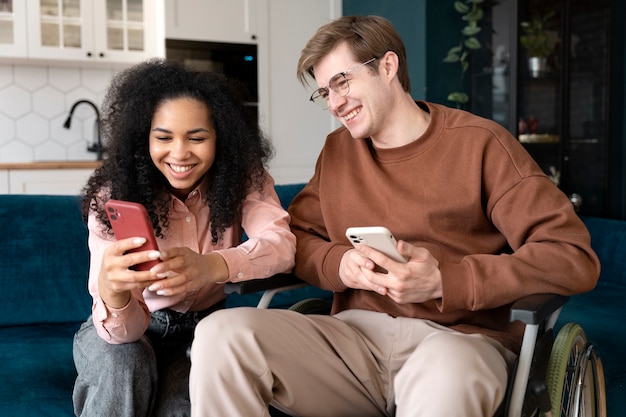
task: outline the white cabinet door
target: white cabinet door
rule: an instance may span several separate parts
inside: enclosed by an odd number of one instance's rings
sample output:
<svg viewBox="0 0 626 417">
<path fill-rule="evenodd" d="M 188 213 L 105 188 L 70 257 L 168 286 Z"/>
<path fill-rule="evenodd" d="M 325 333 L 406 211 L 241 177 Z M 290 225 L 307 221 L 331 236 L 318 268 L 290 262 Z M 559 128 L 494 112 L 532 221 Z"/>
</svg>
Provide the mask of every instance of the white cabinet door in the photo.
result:
<svg viewBox="0 0 626 417">
<path fill-rule="evenodd" d="M 27 53 L 26 5 L 24 0 L 9 0 L 0 2 L 0 57 L 26 57 Z"/>
<path fill-rule="evenodd" d="M 165 8 L 166 22 L 165 36 L 169 39 L 176 39 L 236 43 L 256 43 L 258 26 L 257 16 L 258 0 L 166 0 Z"/>
<path fill-rule="evenodd" d="M 93 169 L 49 169 L 19 170 L 9 170 L 9 194 L 36 194 L 59 195 L 79 195 L 82 189 L 93 172 Z"/>
<path fill-rule="evenodd" d="M 162 0 L 27 0 L 27 21 L 31 32 L 28 38 L 28 58 L 36 58 L 91 62 L 113 62 L 128 63 L 139 62 L 149 57 L 163 55 L 163 30 L 159 30 L 159 25 L 164 25 L 164 18 L 160 17 L 159 8 L 163 8 Z"/>
<path fill-rule="evenodd" d="M 89 59 L 93 52 L 93 0 L 71 0 L 67 1 L 49 0 L 28 0 L 27 7 L 27 19 L 30 30 L 28 41 L 28 57 L 35 58 L 82 60 Z"/>
<path fill-rule="evenodd" d="M 156 56 L 164 56 L 164 31 L 163 4 L 156 0 L 109 0 L 102 2 L 96 2 L 94 25 L 95 41 L 95 51 L 104 55 L 103 59 L 109 61 L 134 63 Z M 101 18 L 97 16 L 104 16 L 107 18 Z"/>
<path fill-rule="evenodd" d="M 9 171 L 7 170 L 0 170 L 0 194 L 9 194 Z"/>
</svg>

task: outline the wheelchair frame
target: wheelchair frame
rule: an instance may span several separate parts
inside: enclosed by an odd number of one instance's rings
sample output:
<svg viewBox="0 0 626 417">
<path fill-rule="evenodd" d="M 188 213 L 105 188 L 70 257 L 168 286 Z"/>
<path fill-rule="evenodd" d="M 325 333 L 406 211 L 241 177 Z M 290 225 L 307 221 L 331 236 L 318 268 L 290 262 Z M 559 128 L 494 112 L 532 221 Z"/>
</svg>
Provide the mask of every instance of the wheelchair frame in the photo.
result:
<svg viewBox="0 0 626 417">
<path fill-rule="evenodd" d="M 510 378 L 506 396 L 503 404 L 505 417 L 530 417 L 543 415 L 549 417 L 606 417 L 606 395 L 602 363 L 596 347 L 588 340 L 578 324 L 570 323 L 564 325 L 555 339 L 554 334 L 554 326 L 563 307 L 570 297 L 551 294 L 536 294 L 522 298 L 513 304 L 510 314 L 510 321 L 520 321 L 526 325 L 519 357 L 514 371 Z M 283 291 L 295 289 L 309 285 L 292 274 L 279 274 L 269 278 L 236 283 L 225 283 L 225 294 L 248 294 L 264 291 L 256 308 L 268 308 L 274 295 Z M 307 300 L 298 303 L 297 311 L 303 312 L 302 306 Z M 559 397 L 558 401 L 551 401 L 555 397 Z"/>
</svg>

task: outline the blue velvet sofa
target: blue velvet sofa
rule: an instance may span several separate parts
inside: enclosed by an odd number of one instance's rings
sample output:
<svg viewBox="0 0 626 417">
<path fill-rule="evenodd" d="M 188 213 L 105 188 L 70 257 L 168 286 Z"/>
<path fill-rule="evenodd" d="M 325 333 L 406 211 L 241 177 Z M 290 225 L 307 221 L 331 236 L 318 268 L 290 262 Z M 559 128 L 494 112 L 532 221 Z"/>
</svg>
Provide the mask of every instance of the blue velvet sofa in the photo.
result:
<svg viewBox="0 0 626 417">
<path fill-rule="evenodd" d="M 0 416 L 60 417 L 73 415 L 70 395 L 76 374 L 72 357 L 72 339 L 74 333 L 89 314 L 91 301 L 87 291 L 88 253 L 86 228 L 81 219 L 78 196 L 61 196 L 0 195 Z M 589 293 L 573 297 L 563 310 L 559 324 L 574 321 L 580 323 L 588 336 L 599 345 L 605 366 L 610 416 L 626 415 L 623 398 L 626 394 L 626 362 L 618 358 L 626 345 L 626 332 L 621 327 L 626 311 L 626 222 L 591 218 L 585 218 L 593 239 L 593 244 L 603 263 L 603 272 L 597 288 Z M 329 293 L 309 287 L 282 293 L 273 298 L 272 307 L 286 307 L 302 297 L 330 297 Z M 260 293 L 245 295 L 228 295 L 227 306 L 256 305 L 260 297 Z M 282 203 L 287 206 L 303 184 L 277 185 L 277 190 Z"/>
<path fill-rule="evenodd" d="M 75 196 L 0 195 L 0 416 L 56 417 L 73 416 L 71 393 L 76 374 L 72 356 L 72 340 L 75 332 L 90 313 L 91 299 L 87 290 L 88 263 L 87 230 L 80 213 L 79 198 Z M 331 297 L 330 293 L 311 287 L 279 293 L 273 298 L 271 307 L 282 308 L 287 307 L 303 297 Z M 256 305 L 262 294 L 232 295 L 228 296 L 227 307 Z M 275 187 L 285 208 L 304 184 L 289 184 Z"/>
</svg>

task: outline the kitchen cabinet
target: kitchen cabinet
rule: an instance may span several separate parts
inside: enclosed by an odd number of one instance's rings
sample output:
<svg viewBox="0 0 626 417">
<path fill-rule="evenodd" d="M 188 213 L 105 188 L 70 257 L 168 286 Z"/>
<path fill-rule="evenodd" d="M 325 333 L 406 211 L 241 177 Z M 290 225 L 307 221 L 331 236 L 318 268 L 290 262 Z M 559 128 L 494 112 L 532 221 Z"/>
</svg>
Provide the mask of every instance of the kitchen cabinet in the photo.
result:
<svg viewBox="0 0 626 417">
<path fill-rule="evenodd" d="M 26 57 L 27 45 L 26 16 L 26 3 L 22 0 L 5 0 L 0 3 L 0 57 Z"/>
<path fill-rule="evenodd" d="M 209 40 L 215 42 L 238 43 L 256 43 L 258 25 L 257 17 L 259 4 L 259 0 L 166 0 L 166 37 L 170 39 L 191 40 Z"/>
<path fill-rule="evenodd" d="M 7 170 L 0 170 L 0 194 L 9 194 L 9 171 Z"/>
<path fill-rule="evenodd" d="M 483 49 L 484 55 L 476 60 L 472 69 L 473 83 L 473 112 L 500 122 L 516 136 L 544 171 L 570 198 L 580 214 L 595 216 L 607 216 L 611 198 L 610 193 L 609 161 L 611 141 L 609 124 L 611 51 L 610 46 L 611 0 L 503 0 L 493 7 L 483 33 L 491 34 L 484 44 L 493 46 L 493 50 Z M 518 42 L 525 33 L 520 23 L 543 17 L 543 33 L 548 41 L 549 49 L 539 70 L 531 71 L 529 51 Z M 511 28 L 498 27 L 499 22 Z"/>
<path fill-rule="evenodd" d="M 164 39 L 163 30 L 164 21 L 162 0 L 27 0 L 26 19 L 29 28 L 28 39 L 28 58 L 33 58 L 102 63 L 132 63 L 139 62 L 153 56 L 162 56 L 164 51 L 163 43 Z"/>
<path fill-rule="evenodd" d="M 0 164 L 0 194 L 36 194 L 59 195 L 79 195 L 89 178 L 100 163 L 96 162 L 34 162 L 28 163 Z"/>
</svg>

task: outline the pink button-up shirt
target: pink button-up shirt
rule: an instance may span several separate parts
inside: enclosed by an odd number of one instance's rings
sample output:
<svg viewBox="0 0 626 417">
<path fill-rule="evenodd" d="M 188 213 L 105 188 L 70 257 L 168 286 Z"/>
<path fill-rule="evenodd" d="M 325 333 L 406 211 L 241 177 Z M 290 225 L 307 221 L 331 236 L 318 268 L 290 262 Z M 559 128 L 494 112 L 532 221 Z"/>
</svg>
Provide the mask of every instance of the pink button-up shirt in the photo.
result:
<svg viewBox="0 0 626 417">
<path fill-rule="evenodd" d="M 166 238 L 158 240 L 160 250 L 183 246 L 203 254 L 216 251 L 225 259 L 229 272 L 229 281 L 235 282 L 267 277 L 277 273 L 288 272 L 293 268 L 296 240 L 289 227 L 289 214 L 282 208 L 274 187 L 273 179 L 268 174 L 263 193 L 255 192 L 249 193 L 243 203 L 241 225 L 233 225 L 225 231 L 221 240 L 214 246 L 211 241 L 209 210 L 205 197 L 199 189 L 194 190 L 184 202 L 172 196 L 173 204 L 169 217 L 169 226 L 164 233 Z M 165 308 L 181 312 L 204 310 L 224 298 L 223 285 L 217 284 L 208 285 L 199 290 L 175 296 L 160 296 L 146 289 L 133 291 L 130 302 L 121 309 L 107 307 L 98 294 L 98 277 L 105 249 L 114 242 L 114 238 L 104 234 L 93 212 L 88 219 L 90 254 L 89 291 L 93 298 L 92 315 L 98 334 L 109 343 L 116 344 L 136 341 L 146 331 L 150 318 L 150 312 Z M 242 227 L 249 239 L 240 244 Z"/>
</svg>

